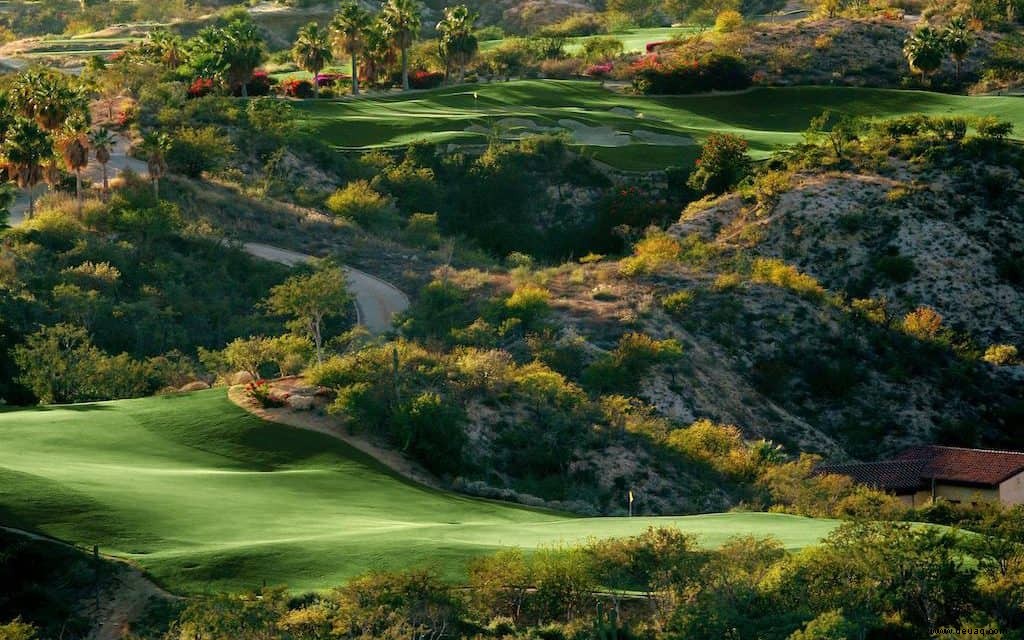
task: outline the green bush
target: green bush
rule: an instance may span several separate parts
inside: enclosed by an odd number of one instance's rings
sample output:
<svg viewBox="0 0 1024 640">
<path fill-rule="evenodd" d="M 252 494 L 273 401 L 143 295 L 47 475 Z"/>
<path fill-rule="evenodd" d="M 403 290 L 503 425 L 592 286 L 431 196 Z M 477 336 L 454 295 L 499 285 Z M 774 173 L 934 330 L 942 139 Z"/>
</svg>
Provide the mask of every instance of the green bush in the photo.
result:
<svg viewBox="0 0 1024 640">
<path fill-rule="evenodd" d="M 166 156 L 167 167 L 173 172 L 192 178 L 198 178 L 205 172 L 214 171 L 222 167 L 225 161 L 236 152 L 229 137 L 213 126 L 198 127 L 184 127 L 173 133 L 171 147 Z"/>
<path fill-rule="evenodd" d="M 395 226 L 398 222 L 393 202 L 387 197 L 374 190 L 370 183 L 364 180 L 358 180 L 335 192 L 326 200 L 326 207 L 333 214 L 353 221 L 367 228 L 386 228 Z"/>
<path fill-rule="evenodd" d="M 688 185 L 702 195 L 711 194 L 717 195 L 726 192 L 749 175 L 751 168 L 751 160 L 748 154 L 748 143 L 740 137 L 730 134 L 710 134 L 701 147 L 701 154 L 696 163 L 696 167 L 688 179 Z"/>
</svg>

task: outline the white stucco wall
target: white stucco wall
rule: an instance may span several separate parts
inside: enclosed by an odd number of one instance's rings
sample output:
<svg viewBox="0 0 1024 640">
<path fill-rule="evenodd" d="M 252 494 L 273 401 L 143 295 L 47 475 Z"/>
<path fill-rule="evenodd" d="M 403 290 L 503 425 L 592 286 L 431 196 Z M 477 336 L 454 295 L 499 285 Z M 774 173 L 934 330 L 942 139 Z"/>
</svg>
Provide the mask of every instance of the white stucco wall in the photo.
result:
<svg viewBox="0 0 1024 640">
<path fill-rule="evenodd" d="M 1011 506 L 1014 505 L 1024 504 L 1024 471 L 1012 477 L 1000 484 L 999 489 L 999 497 L 1002 504 Z"/>
</svg>

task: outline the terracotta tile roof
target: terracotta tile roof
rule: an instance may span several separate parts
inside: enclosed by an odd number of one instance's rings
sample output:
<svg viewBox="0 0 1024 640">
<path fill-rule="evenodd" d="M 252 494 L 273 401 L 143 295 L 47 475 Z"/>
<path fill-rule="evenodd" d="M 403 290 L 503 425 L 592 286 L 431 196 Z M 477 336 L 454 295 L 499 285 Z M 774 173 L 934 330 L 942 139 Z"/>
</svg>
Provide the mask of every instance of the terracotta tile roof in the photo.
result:
<svg viewBox="0 0 1024 640">
<path fill-rule="evenodd" d="M 995 486 L 1015 475 L 1024 471 L 1024 453 L 1016 452 L 927 445 L 909 448 L 897 456 L 896 460 L 908 461 L 913 460 L 926 460 L 927 463 L 922 471 L 922 478 L 944 481 L 981 485 Z"/>
<path fill-rule="evenodd" d="M 899 493 L 912 493 L 923 486 L 922 472 L 925 466 L 929 462 L 926 458 L 918 460 L 900 460 L 819 466 L 815 471 L 816 474 L 830 474 L 845 475 L 851 477 L 856 483 L 866 485 L 877 489 Z"/>
</svg>

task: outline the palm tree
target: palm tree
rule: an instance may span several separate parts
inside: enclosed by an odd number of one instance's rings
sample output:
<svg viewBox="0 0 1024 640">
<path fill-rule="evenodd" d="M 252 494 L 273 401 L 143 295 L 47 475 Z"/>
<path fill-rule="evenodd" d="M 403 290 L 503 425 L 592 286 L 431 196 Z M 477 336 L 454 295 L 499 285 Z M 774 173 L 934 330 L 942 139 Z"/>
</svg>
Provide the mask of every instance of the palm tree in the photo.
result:
<svg viewBox="0 0 1024 640">
<path fill-rule="evenodd" d="M 105 201 L 109 196 L 109 186 L 107 165 L 111 158 L 111 151 L 116 142 L 116 138 L 106 127 L 95 130 L 90 136 L 89 143 L 94 152 L 97 162 L 101 165 L 102 171 L 102 191 Z"/>
<path fill-rule="evenodd" d="M 928 26 L 924 26 L 917 29 L 908 37 L 904 44 L 903 51 L 912 70 L 921 73 L 923 83 L 928 84 L 930 76 L 940 69 L 945 51 L 945 43 L 943 37 L 934 29 Z"/>
<path fill-rule="evenodd" d="M 395 64 L 396 58 L 392 42 L 385 33 L 385 28 L 382 22 L 378 21 L 371 25 L 365 34 L 365 45 L 363 59 L 363 74 L 371 83 L 376 83 L 384 71 Z"/>
<path fill-rule="evenodd" d="M 403 90 L 409 90 L 408 51 L 418 34 L 421 24 L 420 6 L 417 0 L 387 0 L 383 7 L 381 18 L 384 26 L 385 34 L 401 52 L 402 80 Z"/>
<path fill-rule="evenodd" d="M 18 75 L 11 87 L 11 98 L 16 108 L 24 117 L 34 119 L 40 127 L 49 132 L 57 131 L 72 114 L 78 113 L 88 118 L 88 98 L 83 89 L 72 85 L 70 79 L 64 74 L 52 69 L 32 69 Z"/>
<path fill-rule="evenodd" d="M 314 97 L 319 98 L 319 74 L 326 64 L 334 59 L 328 31 L 322 31 L 316 22 L 310 22 L 299 31 L 292 50 L 292 55 L 295 62 L 300 68 L 311 73 L 313 77 Z"/>
<path fill-rule="evenodd" d="M 356 2 L 349 2 L 343 6 L 331 22 L 330 29 L 334 33 L 335 44 L 338 50 L 350 56 L 351 60 L 352 82 L 352 95 L 358 96 L 360 92 L 358 58 L 367 47 L 367 36 L 373 22 L 372 16 Z"/>
<path fill-rule="evenodd" d="M 143 148 L 147 153 L 147 165 L 151 182 L 153 183 L 154 196 L 159 200 L 159 181 L 163 177 L 167 170 L 166 155 L 171 147 L 171 139 L 166 133 L 153 133 L 146 136 L 143 143 Z"/>
<path fill-rule="evenodd" d="M 44 164 L 53 156 L 53 141 L 50 135 L 33 120 L 18 117 L 9 128 L 3 143 L 0 147 L 0 164 L 20 188 L 27 190 L 29 199 L 28 218 L 34 217 L 34 188 L 44 179 Z"/>
<path fill-rule="evenodd" d="M 76 195 L 77 213 L 81 218 L 83 205 L 81 172 L 89 163 L 89 147 L 88 124 L 82 117 L 71 117 L 66 123 L 57 140 L 60 153 L 68 170 L 74 172 L 76 179 Z"/>
<path fill-rule="evenodd" d="M 974 46 L 975 38 L 964 17 L 958 16 L 950 20 L 943 33 L 943 37 L 946 48 L 954 62 L 955 68 L 955 79 L 959 81 L 962 64 L 967 55 Z"/>
<path fill-rule="evenodd" d="M 168 69 L 176 69 L 186 61 L 186 53 L 183 38 L 165 29 L 158 29 L 149 33 L 142 45 L 142 50 L 157 60 Z"/>
<path fill-rule="evenodd" d="M 479 16 L 468 9 L 467 5 L 456 5 L 458 6 L 445 8 L 443 18 L 437 25 L 437 30 L 440 36 L 439 43 L 440 52 L 447 65 L 454 64 L 459 68 L 459 83 L 463 82 L 465 77 L 465 69 L 479 49 L 478 41 L 473 32 L 475 23 Z"/>
</svg>

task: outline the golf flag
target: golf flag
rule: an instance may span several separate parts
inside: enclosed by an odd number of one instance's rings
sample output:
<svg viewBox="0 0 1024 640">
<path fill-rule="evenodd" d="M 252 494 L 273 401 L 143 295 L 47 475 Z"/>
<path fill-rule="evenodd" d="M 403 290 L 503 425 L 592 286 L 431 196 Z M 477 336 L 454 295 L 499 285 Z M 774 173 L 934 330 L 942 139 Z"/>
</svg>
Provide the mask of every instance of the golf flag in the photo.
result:
<svg viewBox="0 0 1024 640">
<path fill-rule="evenodd" d="M 632 504 L 634 500 L 634 496 L 632 491 L 630 489 L 628 496 L 630 505 L 631 504 Z"/>
</svg>

